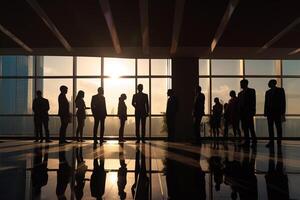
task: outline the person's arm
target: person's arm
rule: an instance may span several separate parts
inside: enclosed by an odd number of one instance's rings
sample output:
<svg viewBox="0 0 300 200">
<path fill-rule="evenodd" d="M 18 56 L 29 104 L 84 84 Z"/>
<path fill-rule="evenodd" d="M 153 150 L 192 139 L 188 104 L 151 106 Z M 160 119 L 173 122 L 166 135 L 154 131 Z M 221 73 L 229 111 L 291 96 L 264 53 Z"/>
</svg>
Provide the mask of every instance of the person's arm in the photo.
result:
<svg viewBox="0 0 300 200">
<path fill-rule="evenodd" d="M 95 107 L 95 101 L 94 103 L 95 99 L 93 95 L 91 102 L 91 109 L 93 116 L 95 113 L 94 111 Z"/>
<path fill-rule="evenodd" d="M 46 98 L 46 111 L 48 112 L 50 109 L 49 102 Z"/>
<path fill-rule="evenodd" d="M 281 103 L 282 107 L 282 113 L 283 111 L 282 115 L 285 115 L 286 113 L 286 100 L 285 91 L 282 87 L 282 105 Z"/>
<path fill-rule="evenodd" d="M 136 105 L 135 95 L 133 95 L 132 100 L 132 106 L 135 107 Z"/>
<path fill-rule="evenodd" d="M 36 110 L 35 99 L 34 101 L 33 99 L 32 108 L 32 110 L 35 114 Z"/>
<path fill-rule="evenodd" d="M 251 106 L 253 117 L 256 113 L 256 92 L 253 88 L 253 93 L 251 101 Z"/>
<path fill-rule="evenodd" d="M 149 115 L 149 107 L 148 96 L 146 93 L 146 103 L 145 101 L 146 105 L 145 104 L 146 107 L 146 113 L 148 117 Z"/>
<path fill-rule="evenodd" d="M 105 116 L 107 116 L 107 112 L 106 103 L 105 97 L 103 97 L 104 101 L 104 112 Z"/>
<path fill-rule="evenodd" d="M 264 110 L 264 116 L 267 116 L 267 108 L 269 103 L 268 96 L 268 92 L 266 92 L 265 95 Z"/>
</svg>

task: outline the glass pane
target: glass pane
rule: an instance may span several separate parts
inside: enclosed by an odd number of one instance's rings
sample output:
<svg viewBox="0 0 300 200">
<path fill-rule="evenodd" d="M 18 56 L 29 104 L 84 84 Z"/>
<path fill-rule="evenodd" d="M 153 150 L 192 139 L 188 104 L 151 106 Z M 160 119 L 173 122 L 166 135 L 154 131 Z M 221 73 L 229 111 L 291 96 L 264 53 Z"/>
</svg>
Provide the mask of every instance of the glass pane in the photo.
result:
<svg viewBox="0 0 300 200">
<path fill-rule="evenodd" d="M 120 76 L 130 76 L 128 75 L 134 76 L 135 74 L 135 59 L 131 59 L 115 58 L 104 58 L 104 75 L 116 78 Z"/>
<path fill-rule="evenodd" d="M 137 62 L 137 74 L 141 76 L 142 75 L 149 75 L 149 59 L 138 59 Z"/>
<path fill-rule="evenodd" d="M 163 137 L 167 136 L 167 128 L 166 124 L 165 117 L 152 117 L 151 120 L 151 136 L 154 137 Z"/>
<path fill-rule="evenodd" d="M 170 79 L 166 78 L 152 78 L 151 81 L 151 113 L 154 114 L 161 114 L 165 113 L 166 109 L 167 97 L 167 90 L 171 87 L 169 83 Z"/>
<path fill-rule="evenodd" d="M 44 56 L 43 59 L 40 64 L 42 67 L 38 68 L 38 75 L 41 76 L 72 76 L 73 74 L 73 57 L 55 56 Z"/>
<path fill-rule="evenodd" d="M 114 136 L 118 137 L 119 135 L 119 133 L 120 121 L 118 117 L 107 117 L 105 121 L 105 136 Z M 134 117 L 128 117 L 128 118 L 125 124 L 124 136 L 135 136 L 135 122 Z M 92 134 L 92 131 L 91 132 Z"/>
<path fill-rule="evenodd" d="M 33 117 L 31 116 L 4 116 L 6 117 L 1 116 L 0 119 L 0 124 L 1 130 L 0 132 L 1 136 L 34 136 L 34 130 Z"/>
<path fill-rule="evenodd" d="M 0 112 L 2 114 L 28 114 L 32 113 L 32 102 L 35 94 L 33 84 L 33 79 L 0 79 L 0 97 L 1 95 Z"/>
<path fill-rule="evenodd" d="M 277 69 L 279 69 L 279 61 L 273 60 L 245 60 L 245 75 L 276 75 L 276 65 L 278 66 Z M 280 75 L 280 70 L 277 70 L 278 75 Z"/>
<path fill-rule="evenodd" d="M 285 122 L 283 124 L 283 137 L 299 137 L 300 133 L 299 135 L 300 125 L 300 117 L 287 117 Z"/>
<path fill-rule="evenodd" d="M 256 114 L 263 114 L 264 110 L 264 106 L 265 94 L 266 90 L 268 90 L 268 83 L 271 78 L 249 78 L 249 86 L 250 88 L 254 88 L 256 91 Z"/>
<path fill-rule="evenodd" d="M 210 97 L 209 98 L 210 91 L 209 93 L 210 88 L 209 90 L 210 86 L 209 88 L 210 81 L 209 83 L 209 78 L 199 78 L 199 85 L 201 86 L 202 90 L 202 92 L 205 96 L 205 114 L 209 114 L 210 112 L 208 111 L 210 111 L 209 107 L 210 107 L 209 101 Z"/>
<path fill-rule="evenodd" d="M 299 88 L 300 83 L 300 79 L 292 78 L 287 78 L 283 79 L 283 88 L 285 89 L 286 95 L 287 110 L 287 114 L 299 114 L 300 112 L 299 100 L 300 98 L 300 86 Z"/>
<path fill-rule="evenodd" d="M 58 97 L 60 93 L 60 86 L 64 85 L 68 87 L 68 92 L 66 96 L 70 103 L 70 112 L 72 112 L 72 108 L 73 96 L 72 98 L 73 88 L 72 79 L 37 79 L 37 90 L 41 90 L 43 93 L 44 98 L 47 98 L 49 101 L 50 107 L 50 109 L 49 113 L 52 114 L 58 114 Z"/>
<path fill-rule="evenodd" d="M 300 60 L 282 60 L 283 71 L 283 75 L 299 75 L 300 73 Z"/>
<path fill-rule="evenodd" d="M 199 75 L 209 75 L 209 60 L 207 59 L 199 59 Z"/>
<path fill-rule="evenodd" d="M 91 99 L 93 95 L 97 94 L 97 90 L 101 85 L 101 80 L 99 79 L 86 78 L 84 79 L 77 79 L 77 89 L 76 96 L 79 90 L 83 90 L 85 92 L 85 96 L 84 99 L 87 107 L 90 107 L 91 103 Z M 91 114 L 91 110 L 89 109 L 85 111 L 88 113 L 86 114 Z"/>
<path fill-rule="evenodd" d="M 215 97 L 217 97 L 221 100 L 220 101 L 222 104 L 227 103 L 230 98 L 229 93 L 231 90 L 235 90 L 237 94 L 240 90 L 240 78 L 213 78 L 212 81 L 212 105 L 214 105 L 214 103 L 213 102 Z"/>
<path fill-rule="evenodd" d="M 211 60 L 212 70 L 212 75 L 242 75 L 243 72 L 242 67 L 242 61 L 240 60 Z"/>
<path fill-rule="evenodd" d="M 171 60 L 169 59 L 151 59 L 151 75 L 171 75 Z"/>
<path fill-rule="evenodd" d="M 84 75 L 97 76 L 101 75 L 101 58 L 99 57 L 77 57 L 77 75 Z"/>
<path fill-rule="evenodd" d="M 134 113 L 134 109 L 131 105 L 132 96 L 133 96 L 135 89 L 135 79 L 131 78 L 129 79 L 121 78 L 117 79 L 111 78 L 106 78 L 108 79 L 104 79 L 104 95 L 106 98 L 106 102 L 107 110 L 108 114 L 117 114 L 118 104 L 120 95 L 124 92 L 127 96 L 127 100 L 125 100 L 125 102 L 127 106 L 127 110 L 128 114 L 132 114 Z"/>
<path fill-rule="evenodd" d="M 49 119 L 49 127 L 50 137 L 57 137 L 59 136 L 59 132 L 61 124 L 60 117 L 56 116 L 50 116 Z M 72 123 L 69 123 L 67 129 L 67 137 L 72 137 L 73 125 Z"/>
<path fill-rule="evenodd" d="M 33 76 L 33 56 L 0 56 L 0 76 Z"/>
</svg>

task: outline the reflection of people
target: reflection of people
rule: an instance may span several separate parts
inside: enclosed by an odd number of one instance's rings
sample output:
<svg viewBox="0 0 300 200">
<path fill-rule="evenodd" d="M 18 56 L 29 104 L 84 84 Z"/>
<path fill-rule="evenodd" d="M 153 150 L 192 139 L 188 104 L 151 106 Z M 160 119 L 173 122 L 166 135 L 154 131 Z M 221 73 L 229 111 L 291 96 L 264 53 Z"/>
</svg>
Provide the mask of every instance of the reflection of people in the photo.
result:
<svg viewBox="0 0 300 200">
<path fill-rule="evenodd" d="M 169 97 L 167 103 L 166 114 L 166 118 L 168 133 L 168 140 L 170 141 L 174 141 L 175 137 L 175 131 L 176 115 L 178 107 L 177 99 L 176 98 L 173 90 L 171 89 L 169 89 L 167 93 L 167 94 Z"/>
<path fill-rule="evenodd" d="M 72 172 L 71 168 L 68 163 L 65 156 L 65 150 L 61 148 L 59 150 L 59 168 L 57 172 L 57 179 L 56 194 L 59 200 L 65 200 L 66 198 L 65 193 L 68 183 L 69 183 Z"/>
<path fill-rule="evenodd" d="M 278 144 L 281 144 L 282 134 L 282 120 L 284 119 L 286 110 L 286 105 L 285 92 L 283 88 L 276 87 L 277 81 L 273 79 L 269 81 L 268 85 L 270 89 L 266 92 L 265 97 L 264 114 L 267 118 L 270 141 L 267 145 L 267 147 L 268 147 L 274 144 L 274 123 L 275 125 L 277 130 Z"/>
<path fill-rule="evenodd" d="M 76 114 L 77 118 L 78 126 L 77 124 L 76 136 L 78 143 L 79 141 L 83 142 L 83 130 L 85 123 L 86 115 L 86 111 L 85 111 L 87 108 L 85 104 L 84 97 L 84 92 L 81 90 L 80 90 L 77 95 L 75 101 L 76 106 L 77 110 Z"/>
<path fill-rule="evenodd" d="M 39 89 L 36 93 L 36 97 L 37 96 L 33 101 L 32 110 L 33 108 L 34 116 L 34 121 L 36 137 L 36 143 L 40 138 L 40 142 L 44 141 L 43 140 L 43 127 L 44 125 L 45 133 L 45 138 L 46 142 L 50 142 L 49 137 L 49 130 L 48 126 L 49 118 L 48 112 L 50 108 L 49 105 L 49 101 L 46 99 L 42 97 L 42 93 Z"/>
<path fill-rule="evenodd" d="M 48 155 L 49 145 L 46 145 L 44 154 L 42 153 L 43 149 L 42 146 L 35 147 L 34 150 L 33 166 L 32 173 L 32 179 L 33 195 L 38 199 L 37 197 L 39 197 L 41 193 L 41 188 L 47 184 L 48 180 L 48 170 L 47 166 L 48 162 Z"/>
<path fill-rule="evenodd" d="M 228 120 L 229 122 L 232 126 L 233 131 L 235 138 L 237 135 L 240 139 L 241 136 L 241 133 L 239 125 L 240 118 L 239 120 L 238 102 L 238 98 L 236 97 L 236 93 L 233 89 L 229 94 L 231 98 L 230 99 L 228 102 L 228 109 L 227 107 L 228 115 Z"/>
<path fill-rule="evenodd" d="M 82 147 L 78 147 L 80 148 L 76 148 L 76 154 L 77 164 L 77 168 L 75 174 L 75 181 L 74 192 L 77 200 L 82 199 L 83 195 L 83 191 L 85 184 L 85 176 L 87 169 L 87 165 L 85 165 L 85 161 L 83 159 L 82 151 Z"/>
<path fill-rule="evenodd" d="M 121 94 L 120 98 L 119 96 L 118 111 L 118 116 L 120 121 L 119 136 L 119 140 L 120 142 L 124 142 L 125 141 L 124 138 L 124 131 L 125 123 L 127 119 L 127 107 L 125 103 L 125 101 L 127 98 L 126 94 Z"/>
<path fill-rule="evenodd" d="M 256 93 L 254 89 L 250 88 L 248 88 L 248 80 L 244 79 L 240 81 L 240 85 L 242 89 L 242 90 L 238 95 L 238 105 L 240 117 L 242 124 L 242 128 L 244 133 L 245 139 L 245 145 L 249 145 L 250 143 L 249 131 L 250 131 L 253 145 L 257 144 L 256 143 L 256 136 L 254 126 L 254 118 L 256 111 Z"/>
<path fill-rule="evenodd" d="M 223 105 L 220 103 L 219 98 L 215 98 L 214 100 L 215 104 L 213 107 L 211 122 L 211 125 L 213 133 L 214 138 L 219 137 L 219 130 L 221 126 L 221 120 L 223 109 Z"/>
<path fill-rule="evenodd" d="M 140 83 L 137 87 L 138 91 L 137 93 L 133 95 L 132 102 L 132 104 L 135 109 L 135 114 L 136 132 L 137 142 L 140 142 L 140 125 L 141 123 L 142 135 L 142 142 L 145 142 L 146 123 L 146 118 L 149 114 L 149 110 L 148 95 L 144 93 L 143 92 L 143 85 L 141 84 Z"/>
<path fill-rule="evenodd" d="M 120 167 L 118 171 L 118 179 L 117 183 L 118 187 L 118 194 L 121 200 L 126 199 L 126 196 L 125 187 L 127 183 L 127 169 L 124 156 L 124 148 L 123 144 L 120 144 L 119 158 L 120 162 Z"/>
<path fill-rule="evenodd" d="M 94 142 L 96 145 L 97 141 L 97 133 L 99 124 L 100 122 L 100 143 L 101 145 L 104 141 L 103 136 L 104 136 L 105 126 L 105 119 L 107 115 L 106 104 L 105 98 L 104 95 L 104 91 L 102 87 L 99 87 L 98 90 L 98 94 L 93 96 L 92 98 L 91 105 L 92 112 L 94 119 L 94 127 L 93 131 L 94 137 Z"/>
<path fill-rule="evenodd" d="M 97 199 L 102 199 L 103 194 L 104 196 L 105 191 L 106 173 L 104 167 L 104 158 L 100 158 L 100 165 L 98 159 L 96 158 L 93 163 L 93 171 L 91 177 L 90 184 L 91 196 L 96 198 Z"/>
<path fill-rule="evenodd" d="M 278 146 L 277 155 L 277 163 L 275 168 L 275 159 L 274 146 L 270 146 L 269 153 L 269 166 L 267 174 L 265 176 L 267 188 L 268 198 L 270 200 L 289 200 L 289 192 L 288 177 L 284 172 L 283 160 L 282 155 L 282 151 L 281 146 Z"/>
<path fill-rule="evenodd" d="M 217 156 L 213 156 L 209 158 L 209 164 L 210 172 L 213 173 L 214 177 L 215 185 L 215 189 L 216 191 L 220 191 L 220 187 L 223 182 L 223 168 L 221 160 L 221 157 Z"/>
<path fill-rule="evenodd" d="M 194 108 L 193 109 L 194 127 L 194 132 L 196 140 L 196 143 L 201 143 L 200 129 L 200 125 L 202 118 L 204 115 L 204 109 L 205 97 L 203 93 L 201 91 L 201 87 L 199 86 L 197 86 L 195 90 Z"/>
<path fill-rule="evenodd" d="M 67 91 L 68 93 L 68 88 L 64 85 L 60 87 L 60 92 L 61 92 L 58 98 L 59 105 L 59 109 L 58 114 L 60 116 L 61 124 L 59 135 L 59 144 L 68 143 L 70 142 L 66 141 L 66 133 L 68 124 L 70 120 L 69 103 L 67 98 L 66 97 Z"/>
</svg>

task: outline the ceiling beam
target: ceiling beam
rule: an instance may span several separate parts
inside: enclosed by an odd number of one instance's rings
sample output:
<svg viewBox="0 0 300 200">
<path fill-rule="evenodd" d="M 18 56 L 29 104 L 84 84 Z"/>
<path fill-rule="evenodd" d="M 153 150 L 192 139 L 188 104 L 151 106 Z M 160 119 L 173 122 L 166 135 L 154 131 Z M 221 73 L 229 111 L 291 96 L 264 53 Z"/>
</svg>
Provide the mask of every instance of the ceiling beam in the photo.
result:
<svg viewBox="0 0 300 200">
<path fill-rule="evenodd" d="M 46 25 L 52 32 L 61 43 L 68 52 L 72 51 L 72 48 L 68 42 L 55 25 L 47 15 L 43 9 L 40 6 L 36 0 L 26 0 L 28 3 L 32 8 L 39 16 Z"/>
<path fill-rule="evenodd" d="M 220 24 L 216 32 L 210 47 L 210 52 L 213 52 L 226 28 L 229 21 L 238 4 L 239 0 L 230 0 L 230 1 L 227 7 Z"/>
<path fill-rule="evenodd" d="M 183 19 L 184 10 L 185 0 L 176 0 L 175 10 L 174 14 L 173 27 L 173 32 L 171 46 L 170 52 L 171 54 L 175 54 L 177 50 L 179 38 L 180 33 Z"/>
<path fill-rule="evenodd" d="M 111 10 L 110 5 L 108 0 L 99 0 L 101 7 L 103 13 L 112 39 L 113 45 L 117 54 L 120 54 L 122 52 L 118 36 L 114 22 Z"/>
<path fill-rule="evenodd" d="M 149 5 L 148 0 L 139 0 L 140 15 L 141 21 L 141 27 L 142 39 L 142 43 L 143 53 L 145 54 L 149 54 Z"/>
<path fill-rule="evenodd" d="M 269 41 L 258 50 L 258 53 L 261 53 L 270 47 L 276 42 L 279 40 L 291 30 L 295 27 L 300 23 L 300 17 L 296 19 L 290 24 L 286 27 L 280 32 L 276 35 Z"/>
<path fill-rule="evenodd" d="M 7 29 L 2 25 L 0 23 L 0 31 L 2 32 L 16 43 L 24 49 L 29 52 L 33 52 L 33 50 L 29 47 L 20 39 Z"/>
</svg>

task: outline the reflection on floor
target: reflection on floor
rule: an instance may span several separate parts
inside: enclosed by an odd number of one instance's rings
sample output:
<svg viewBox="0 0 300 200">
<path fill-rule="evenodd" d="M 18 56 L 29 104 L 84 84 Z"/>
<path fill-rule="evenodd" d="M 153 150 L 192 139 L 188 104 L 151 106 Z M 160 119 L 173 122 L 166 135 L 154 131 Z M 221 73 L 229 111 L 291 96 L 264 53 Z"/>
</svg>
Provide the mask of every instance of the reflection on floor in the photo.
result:
<svg viewBox="0 0 300 200">
<path fill-rule="evenodd" d="M 136 144 L 132 141 L 121 144 L 111 142 L 94 147 L 92 143 L 88 141 L 81 144 L 76 142 L 61 146 L 56 142 L 48 144 L 33 143 L 29 141 L 5 141 L 0 144 L 0 199 L 6 200 L 23 199 L 164 199 L 278 199 L 300 199 L 300 186 L 300 141 L 284 141 L 282 147 L 266 148 L 264 142 L 257 143 L 257 147 L 248 148 L 232 142 L 220 143 L 207 142 L 200 147 L 187 144 L 158 141 L 149 142 L 145 144 Z"/>
</svg>

